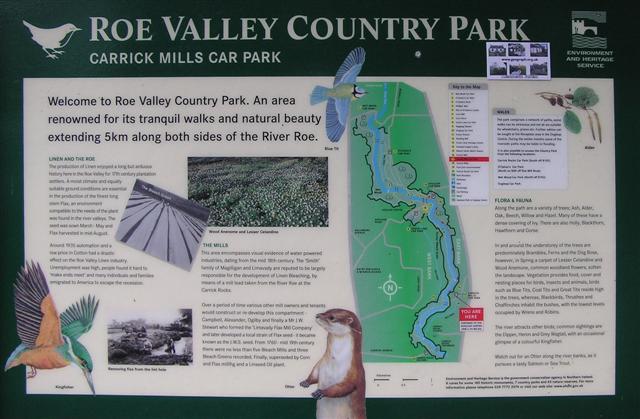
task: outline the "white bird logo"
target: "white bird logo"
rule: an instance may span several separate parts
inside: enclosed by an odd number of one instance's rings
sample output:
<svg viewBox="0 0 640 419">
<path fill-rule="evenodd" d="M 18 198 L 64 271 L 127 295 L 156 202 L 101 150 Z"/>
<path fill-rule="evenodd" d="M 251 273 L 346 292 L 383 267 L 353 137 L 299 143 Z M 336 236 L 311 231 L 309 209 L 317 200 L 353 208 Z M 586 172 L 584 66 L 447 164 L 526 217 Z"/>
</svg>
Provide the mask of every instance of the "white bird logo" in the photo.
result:
<svg viewBox="0 0 640 419">
<path fill-rule="evenodd" d="M 65 47 L 70 40 L 73 34 L 81 29 L 70 23 L 65 24 L 58 27 L 47 29 L 37 27 L 23 20 L 23 24 L 28 28 L 32 36 L 32 38 L 45 52 L 47 57 L 53 59 L 58 59 L 58 55 L 65 53 L 60 49 Z"/>
</svg>

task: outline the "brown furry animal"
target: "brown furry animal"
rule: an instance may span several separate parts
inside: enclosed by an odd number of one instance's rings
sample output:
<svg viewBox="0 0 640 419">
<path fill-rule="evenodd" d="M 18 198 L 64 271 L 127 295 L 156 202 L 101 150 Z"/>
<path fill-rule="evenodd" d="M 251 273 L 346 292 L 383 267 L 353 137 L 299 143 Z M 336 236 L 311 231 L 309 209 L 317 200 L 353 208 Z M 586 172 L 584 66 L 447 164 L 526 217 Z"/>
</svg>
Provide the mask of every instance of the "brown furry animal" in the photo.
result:
<svg viewBox="0 0 640 419">
<path fill-rule="evenodd" d="M 326 351 L 323 356 L 316 364 L 306 380 L 302 381 L 300 385 L 305 388 L 312 384 L 318 384 L 318 389 L 311 394 L 317 401 L 316 415 L 317 419 L 366 419 L 365 398 L 365 373 L 362 360 L 362 328 L 359 320 L 353 312 L 342 309 L 331 309 L 316 316 L 316 322 L 328 332 Z"/>
</svg>

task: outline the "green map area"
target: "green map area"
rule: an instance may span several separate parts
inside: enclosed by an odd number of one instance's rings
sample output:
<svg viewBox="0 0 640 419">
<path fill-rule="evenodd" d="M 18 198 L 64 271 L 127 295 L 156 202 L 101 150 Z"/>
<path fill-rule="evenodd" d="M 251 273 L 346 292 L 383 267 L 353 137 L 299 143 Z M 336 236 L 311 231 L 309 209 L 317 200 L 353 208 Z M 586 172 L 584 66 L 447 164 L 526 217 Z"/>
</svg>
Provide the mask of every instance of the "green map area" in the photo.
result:
<svg viewBox="0 0 640 419">
<path fill-rule="evenodd" d="M 425 361 L 454 362 L 460 359 L 462 335 L 459 331 L 458 308 L 467 306 L 469 284 L 466 253 L 456 209 L 449 205 L 448 178 L 425 94 L 404 83 L 370 83 L 358 84 L 369 93 L 352 103 L 349 136 L 350 153 L 352 274 L 359 313 L 363 326 L 363 351 L 366 362 L 414 362 Z"/>
</svg>

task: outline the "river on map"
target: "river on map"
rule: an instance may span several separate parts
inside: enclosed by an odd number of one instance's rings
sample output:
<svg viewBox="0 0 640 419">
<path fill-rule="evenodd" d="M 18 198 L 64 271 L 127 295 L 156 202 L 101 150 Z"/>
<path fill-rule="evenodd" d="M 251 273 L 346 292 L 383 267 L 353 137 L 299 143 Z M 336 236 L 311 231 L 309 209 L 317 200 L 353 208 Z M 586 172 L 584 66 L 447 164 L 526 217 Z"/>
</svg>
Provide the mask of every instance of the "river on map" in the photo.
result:
<svg viewBox="0 0 640 419">
<path fill-rule="evenodd" d="M 381 165 L 380 154 L 385 152 L 391 146 L 385 143 L 389 137 L 382 138 L 381 131 L 375 124 L 375 120 L 381 120 L 387 108 L 387 86 L 385 82 L 384 87 L 383 105 L 377 114 L 372 114 L 367 121 L 367 126 L 375 139 L 372 158 L 375 186 L 385 193 L 399 194 L 408 205 L 429 204 L 427 218 L 431 223 L 441 234 L 440 242 L 445 264 L 445 275 L 448 283 L 439 293 L 437 300 L 430 302 L 418 312 L 411 336 L 413 345 L 421 344 L 437 359 L 442 359 L 447 354 L 439 346 L 425 335 L 424 331 L 427 327 L 428 322 L 437 314 L 446 311 L 450 305 L 450 295 L 459 282 L 459 271 L 454 262 L 455 258 L 454 251 L 453 237 L 454 231 L 446 222 L 445 210 L 442 205 L 442 200 L 435 192 L 430 192 L 425 195 L 417 191 L 395 186 L 389 186 L 383 178 L 384 169 Z"/>
</svg>

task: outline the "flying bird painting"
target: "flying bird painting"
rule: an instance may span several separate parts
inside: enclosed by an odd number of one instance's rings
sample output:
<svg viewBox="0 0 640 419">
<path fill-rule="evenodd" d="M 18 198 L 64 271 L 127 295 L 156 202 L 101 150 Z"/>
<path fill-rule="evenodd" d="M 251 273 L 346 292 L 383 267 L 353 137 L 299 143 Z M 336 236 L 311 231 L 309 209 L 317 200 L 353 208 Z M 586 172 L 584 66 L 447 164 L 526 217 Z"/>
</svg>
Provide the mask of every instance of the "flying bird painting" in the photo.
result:
<svg viewBox="0 0 640 419">
<path fill-rule="evenodd" d="M 361 46 L 351 51 L 337 71 L 332 88 L 317 86 L 312 90 L 310 102 L 312 106 L 327 100 L 326 115 L 326 132 L 330 141 L 334 142 L 338 142 L 343 134 L 347 123 L 349 112 L 350 103 L 365 95 L 366 91 L 360 87 L 355 83 L 365 61 L 365 51 Z"/>
<path fill-rule="evenodd" d="M 92 377 L 93 363 L 88 350 L 77 339 L 91 329 L 99 303 L 94 296 L 84 297 L 69 307 L 59 316 L 40 265 L 32 262 L 25 265 L 21 270 L 14 285 L 15 307 L 17 330 L 21 343 L 9 357 L 5 365 L 5 371 L 19 365 L 25 365 L 31 368 L 28 378 L 34 377 L 38 369 L 55 369 L 74 364 L 81 369 L 93 394 L 95 393 Z"/>
</svg>

